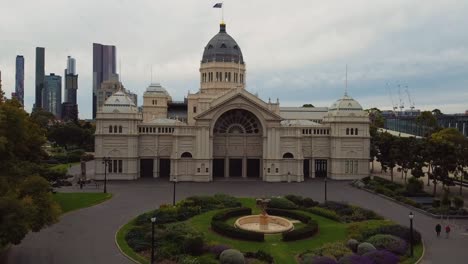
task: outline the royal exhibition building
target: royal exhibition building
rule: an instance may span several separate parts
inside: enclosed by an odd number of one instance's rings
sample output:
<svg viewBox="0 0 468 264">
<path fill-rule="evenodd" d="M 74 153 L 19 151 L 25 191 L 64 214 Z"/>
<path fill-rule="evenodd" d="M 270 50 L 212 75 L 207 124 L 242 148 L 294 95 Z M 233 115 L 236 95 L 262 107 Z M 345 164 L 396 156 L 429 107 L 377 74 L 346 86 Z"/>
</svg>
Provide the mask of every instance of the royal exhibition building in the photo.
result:
<svg viewBox="0 0 468 264">
<path fill-rule="evenodd" d="M 106 100 L 103 106 L 98 109 L 96 120 L 95 149 L 95 179 L 104 179 L 105 171 L 107 179 L 118 180 L 132 180 L 144 177 L 183 181 L 207 182 L 227 178 L 254 178 L 269 182 L 278 182 L 282 181 L 301 182 L 308 178 L 323 177 L 341 180 L 361 178 L 369 175 L 369 153 L 370 149 L 369 118 L 359 103 L 346 93 L 330 107 L 281 107 L 278 101 L 265 101 L 245 89 L 246 65 L 240 48 L 236 42 L 226 31 L 226 25 L 222 23 L 219 31 L 205 46 L 200 66 L 200 87 L 198 92 L 188 94 L 184 101 L 174 101 L 169 92 L 159 84 L 151 84 L 143 95 L 143 105 L 140 110 L 124 92 L 118 91 Z M 106 168 L 101 162 L 105 157 L 111 160 Z"/>
</svg>

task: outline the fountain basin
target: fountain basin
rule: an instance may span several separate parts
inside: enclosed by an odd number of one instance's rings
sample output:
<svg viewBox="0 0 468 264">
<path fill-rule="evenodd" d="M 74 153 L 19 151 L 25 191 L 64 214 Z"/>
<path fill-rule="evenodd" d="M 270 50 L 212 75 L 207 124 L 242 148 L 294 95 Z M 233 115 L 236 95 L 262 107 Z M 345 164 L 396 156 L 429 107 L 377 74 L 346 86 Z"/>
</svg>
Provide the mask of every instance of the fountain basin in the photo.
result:
<svg viewBox="0 0 468 264">
<path fill-rule="evenodd" d="M 236 220 L 235 225 L 238 228 L 251 231 L 268 234 L 273 234 L 286 232 L 292 230 L 294 227 L 292 222 L 287 219 L 281 217 L 268 215 L 267 216 L 261 215 L 251 215 L 242 217 Z"/>
</svg>

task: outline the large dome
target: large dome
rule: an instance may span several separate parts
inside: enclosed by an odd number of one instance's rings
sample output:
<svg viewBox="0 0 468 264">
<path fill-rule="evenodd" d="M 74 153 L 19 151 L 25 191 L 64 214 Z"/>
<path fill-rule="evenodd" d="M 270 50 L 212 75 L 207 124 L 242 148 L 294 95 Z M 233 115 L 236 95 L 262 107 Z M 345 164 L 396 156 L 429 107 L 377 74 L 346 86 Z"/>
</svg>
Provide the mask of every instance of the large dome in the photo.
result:
<svg viewBox="0 0 468 264">
<path fill-rule="evenodd" d="M 220 62 L 240 62 L 242 64 L 244 63 L 242 53 L 240 48 L 234 39 L 230 35 L 226 33 L 226 26 L 223 22 L 220 26 L 220 32 L 214 36 L 208 43 L 205 48 L 202 59 L 202 63 L 215 61 Z"/>
</svg>

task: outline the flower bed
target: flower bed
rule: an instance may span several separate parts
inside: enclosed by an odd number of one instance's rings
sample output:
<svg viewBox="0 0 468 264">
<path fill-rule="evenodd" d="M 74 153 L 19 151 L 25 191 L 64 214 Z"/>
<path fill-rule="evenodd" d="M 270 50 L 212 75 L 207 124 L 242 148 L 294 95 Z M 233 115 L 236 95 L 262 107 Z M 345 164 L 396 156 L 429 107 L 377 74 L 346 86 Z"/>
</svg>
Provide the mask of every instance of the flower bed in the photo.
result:
<svg viewBox="0 0 468 264">
<path fill-rule="evenodd" d="M 357 187 L 363 187 L 374 192 L 391 198 L 395 200 L 420 209 L 432 214 L 438 215 L 447 215 L 456 216 L 454 215 L 468 216 L 468 212 L 462 208 L 464 203 L 460 203 L 458 198 L 454 197 L 451 199 L 447 197 L 445 203 L 441 203 L 441 201 L 437 199 L 433 199 L 433 201 L 428 203 L 423 201 L 427 200 L 432 197 L 432 195 L 423 191 L 422 181 L 414 178 L 410 178 L 407 185 L 404 185 L 397 183 L 375 176 L 371 179 L 370 177 L 363 178 L 362 181 L 357 181 L 352 184 Z"/>
</svg>

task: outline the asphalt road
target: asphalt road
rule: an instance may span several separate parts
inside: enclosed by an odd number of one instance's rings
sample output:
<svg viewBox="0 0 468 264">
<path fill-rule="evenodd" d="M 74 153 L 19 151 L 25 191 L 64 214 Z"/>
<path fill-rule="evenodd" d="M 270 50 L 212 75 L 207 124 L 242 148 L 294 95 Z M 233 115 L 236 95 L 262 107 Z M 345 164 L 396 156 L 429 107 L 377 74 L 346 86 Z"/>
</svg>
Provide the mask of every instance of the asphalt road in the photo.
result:
<svg viewBox="0 0 468 264">
<path fill-rule="evenodd" d="M 172 202 L 172 183 L 166 181 L 150 179 L 126 182 L 109 182 L 107 191 L 113 193 L 113 198 L 99 205 L 65 214 L 58 223 L 37 233 L 30 233 L 20 245 L 11 247 L 6 256 L 6 263 L 22 264 L 31 263 L 39 264 L 78 263 L 132 263 L 120 253 L 115 243 L 115 232 L 123 225 L 139 214 L 157 207 L 161 204 Z M 210 183 L 177 183 L 177 200 L 193 195 L 225 193 L 241 197 L 257 197 L 275 195 L 296 194 L 310 197 L 316 200 L 323 201 L 324 194 L 323 182 L 311 180 L 301 183 L 267 183 L 259 181 L 217 181 Z M 419 213 L 415 212 L 414 225 L 422 234 L 426 247 L 426 253 L 423 263 L 442 263 L 446 264 L 467 263 L 468 255 L 468 236 L 463 234 L 464 228 L 468 226 L 468 220 L 449 221 L 453 226 L 453 231 L 449 239 L 435 237 L 434 227 L 438 221 Z M 373 210 L 378 213 L 403 225 L 409 225 L 408 215 L 410 209 L 361 190 L 351 187 L 348 182 L 328 181 L 328 200 L 343 201 Z M 81 190 L 76 187 L 67 187 L 63 192 L 98 191 L 92 188 Z"/>
</svg>

